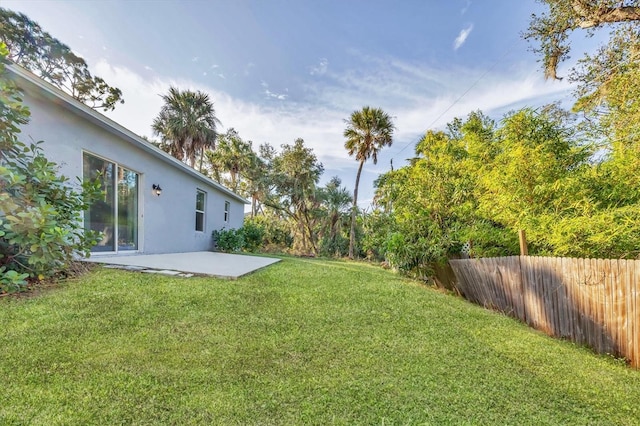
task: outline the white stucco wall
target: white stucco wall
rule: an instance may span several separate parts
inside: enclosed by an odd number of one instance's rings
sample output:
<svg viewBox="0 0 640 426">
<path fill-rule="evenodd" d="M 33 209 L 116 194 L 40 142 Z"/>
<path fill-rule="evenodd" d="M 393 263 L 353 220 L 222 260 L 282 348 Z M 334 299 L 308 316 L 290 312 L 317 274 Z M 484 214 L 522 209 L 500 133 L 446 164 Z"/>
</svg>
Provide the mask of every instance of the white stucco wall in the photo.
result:
<svg viewBox="0 0 640 426">
<path fill-rule="evenodd" d="M 76 176 L 82 177 L 82 156 L 84 151 L 112 161 L 139 174 L 139 251 L 146 253 L 161 253 L 209 250 L 212 246 L 211 231 L 222 228 L 237 228 L 243 226 L 244 204 L 242 199 L 218 188 L 212 181 L 185 171 L 157 153 L 149 152 L 149 147 L 140 148 L 140 142 L 123 136 L 95 118 L 82 113 L 82 108 L 71 105 L 32 83 L 13 76 L 24 93 L 24 102 L 31 110 L 31 120 L 22 130 L 21 140 L 25 142 L 44 140 L 42 146 L 47 157 L 60 165 L 62 174 L 71 178 L 72 183 L 76 182 Z M 197 188 L 206 191 L 205 232 L 195 232 L 195 209 Z M 224 222 L 224 201 L 230 202 L 229 223 Z M 160 197 L 152 193 L 152 184 L 159 184 L 163 190 Z"/>
</svg>

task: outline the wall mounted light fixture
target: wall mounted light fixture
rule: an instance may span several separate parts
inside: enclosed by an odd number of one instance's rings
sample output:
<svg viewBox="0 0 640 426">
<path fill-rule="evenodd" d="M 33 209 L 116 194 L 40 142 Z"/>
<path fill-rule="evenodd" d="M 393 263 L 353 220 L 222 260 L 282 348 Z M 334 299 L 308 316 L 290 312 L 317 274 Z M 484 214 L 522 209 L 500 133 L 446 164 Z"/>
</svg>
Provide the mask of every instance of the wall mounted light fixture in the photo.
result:
<svg viewBox="0 0 640 426">
<path fill-rule="evenodd" d="M 160 196 L 162 192 L 162 187 L 161 189 L 160 185 L 154 184 L 152 186 L 153 193 L 157 196 Z"/>
</svg>

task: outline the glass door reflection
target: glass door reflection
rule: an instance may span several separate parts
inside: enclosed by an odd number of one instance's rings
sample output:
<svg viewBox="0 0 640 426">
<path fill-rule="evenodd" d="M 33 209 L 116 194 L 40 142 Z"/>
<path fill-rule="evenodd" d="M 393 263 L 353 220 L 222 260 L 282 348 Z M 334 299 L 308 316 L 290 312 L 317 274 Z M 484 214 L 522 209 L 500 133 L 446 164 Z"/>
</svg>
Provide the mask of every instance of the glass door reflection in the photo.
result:
<svg viewBox="0 0 640 426">
<path fill-rule="evenodd" d="M 107 160 L 83 152 L 83 179 L 88 180 L 98 179 L 103 195 L 91 205 L 84 213 L 85 229 L 96 231 L 101 234 L 97 243 L 90 251 L 95 252 L 112 252 L 132 250 L 138 250 L 138 210 L 139 174 Z"/>
</svg>

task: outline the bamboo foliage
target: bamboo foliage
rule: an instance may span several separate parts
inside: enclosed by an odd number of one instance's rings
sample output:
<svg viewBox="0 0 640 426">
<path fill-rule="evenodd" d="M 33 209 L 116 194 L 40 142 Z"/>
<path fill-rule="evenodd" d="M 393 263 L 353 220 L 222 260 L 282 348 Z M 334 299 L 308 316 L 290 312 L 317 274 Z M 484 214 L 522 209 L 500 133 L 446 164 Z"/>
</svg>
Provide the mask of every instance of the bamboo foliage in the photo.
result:
<svg viewBox="0 0 640 426">
<path fill-rule="evenodd" d="M 551 336 L 568 339 L 578 344 L 589 346 L 597 352 L 626 358 L 635 369 L 640 368 L 640 297 L 638 293 L 640 286 L 640 261 L 617 259 L 588 259 L 524 256 L 494 258 L 449 260 L 457 279 L 457 290 L 467 299 L 482 306 L 506 313 Z"/>
</svg>

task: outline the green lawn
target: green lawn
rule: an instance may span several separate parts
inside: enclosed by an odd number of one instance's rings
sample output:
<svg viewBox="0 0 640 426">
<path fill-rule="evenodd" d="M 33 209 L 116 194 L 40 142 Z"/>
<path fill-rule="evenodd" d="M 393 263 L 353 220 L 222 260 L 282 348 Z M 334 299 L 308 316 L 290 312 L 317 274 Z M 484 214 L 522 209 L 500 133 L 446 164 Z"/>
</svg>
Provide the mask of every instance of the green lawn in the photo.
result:
<svg viewBox="0 0 640 426">
<path fill-rule="evenodd" d="M 196 278 L 184 279 L 102 269 L 33 298 L 0 300 L 0 424 L 42 425 L 185 424 L 385 424 L 553 424 L 640 424 L 640 373 L 610 358 L 596 356 L 586 349 L 546 337 L 505 316 L 493 313 L 368 265 L 330 261 L 285 259 L 280 263 L 237 281 Z"/>
</svg>

